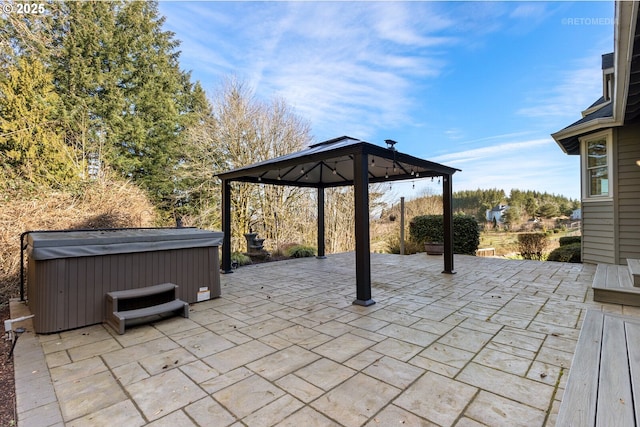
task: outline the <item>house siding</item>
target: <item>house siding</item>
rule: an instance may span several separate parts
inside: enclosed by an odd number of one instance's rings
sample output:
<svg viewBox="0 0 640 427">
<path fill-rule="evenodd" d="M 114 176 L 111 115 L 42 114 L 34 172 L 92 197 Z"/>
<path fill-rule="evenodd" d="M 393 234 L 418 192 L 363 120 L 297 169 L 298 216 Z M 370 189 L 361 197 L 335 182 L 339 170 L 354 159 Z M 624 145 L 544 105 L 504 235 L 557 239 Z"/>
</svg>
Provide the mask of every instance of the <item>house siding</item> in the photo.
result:
<svg viewBox="0 0 640 427">
<path fill-rule="evenodd" d="M 584 202 L 582 205 L 583 218 L 582 223 L 582 260 L 586 263 L 615 263 L 615 245 L 614 240 L 615 228 L 613 200 L 606 200 L 604 201 L 594 201 Z"/>
<path fill-rule="evenodd" d="M 619 254 L 618 264 L 626 264 L 626 258 L 640 259 L 640 168 L 636 163 L 640 158 L 640 125 L 634 124 L 625 126 L 617 130 L 617 137 L 615 143 L 617 158 L 616 166 L 617 174 L 617 230 Z"/>
</svg>

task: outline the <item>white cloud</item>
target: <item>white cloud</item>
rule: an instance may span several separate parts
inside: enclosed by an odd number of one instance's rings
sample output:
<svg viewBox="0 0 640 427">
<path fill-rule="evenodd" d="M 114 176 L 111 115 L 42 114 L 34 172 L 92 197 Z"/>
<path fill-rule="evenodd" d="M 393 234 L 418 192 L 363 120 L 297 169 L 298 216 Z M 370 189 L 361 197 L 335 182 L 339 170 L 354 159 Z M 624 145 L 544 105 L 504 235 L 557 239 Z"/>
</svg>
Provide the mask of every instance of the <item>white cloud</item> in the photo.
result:
<svg viewBox="0 0 640 427">
<path fill-rule="evenodd" d="M 602 88 L 602 73 L 600 69 L 600 54 L 593 54 L 581 60 L 574 62 L 573 66 L 569 66 L 567 71 L 550 73 L 545 80 L 549 85 L 548 90 L 530 96 L 529 105 L 518 110 L 518 114 L 533 118 L 556 118 L 560 117 L 580 119 L 580 112 L 584 110 L 601 96 Z M 557 82 L 551 81 L 553 77 L 557 78 Z"/>
</svg>

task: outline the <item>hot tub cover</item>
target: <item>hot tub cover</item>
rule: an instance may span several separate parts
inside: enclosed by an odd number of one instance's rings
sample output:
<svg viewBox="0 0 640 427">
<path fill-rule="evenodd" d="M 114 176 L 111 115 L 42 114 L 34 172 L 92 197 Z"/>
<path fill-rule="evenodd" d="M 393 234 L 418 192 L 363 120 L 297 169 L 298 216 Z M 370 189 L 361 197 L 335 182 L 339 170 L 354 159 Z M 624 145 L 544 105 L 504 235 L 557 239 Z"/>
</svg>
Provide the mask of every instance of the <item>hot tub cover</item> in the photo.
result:
<svg viewBox="0 0 640 427">
<path fill-rule="evenodd" d="M 141 229 L 94 231 L 33 232 L 28 234 L 28 244 L 27 249 L 29 257 L 35 260 L 43 260 L 65 258 L 154 251 L 215 246 L 221 246 L 224 232 L 216 231 L 211 231 L 194 228 L 173 228 L 171 229 Z"/>
</svg>

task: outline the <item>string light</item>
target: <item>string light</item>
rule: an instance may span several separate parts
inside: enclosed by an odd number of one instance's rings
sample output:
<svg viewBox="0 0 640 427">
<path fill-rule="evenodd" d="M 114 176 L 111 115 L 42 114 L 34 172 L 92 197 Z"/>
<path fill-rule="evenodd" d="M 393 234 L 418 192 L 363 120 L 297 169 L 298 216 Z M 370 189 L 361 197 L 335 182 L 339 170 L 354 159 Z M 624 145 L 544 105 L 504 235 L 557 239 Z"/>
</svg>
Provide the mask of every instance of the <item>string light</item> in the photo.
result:
<svg viewBox="0 0 640 427">
<path fill-rule="evenodd" d="M 304 167 L 301 167 L 300 173 L 303 174 L 305 173 L 305 171 Z"/>
<path fill-rule="evenodd" d="M 387 179 L 389 178 L 388 173 L 388 168 L 385 168 L 385 178 Z"/>
<path fill-rule="evenodd" d="M 337 173 L 337 162 L 335 162 L 334 167 L 332 172 L 335 176 Z"/>
<path fill-rule="evenodd" d="M 280 169 L 278 173 L 277 180 L 280 181 L 281 179 Z"/>
</svg>

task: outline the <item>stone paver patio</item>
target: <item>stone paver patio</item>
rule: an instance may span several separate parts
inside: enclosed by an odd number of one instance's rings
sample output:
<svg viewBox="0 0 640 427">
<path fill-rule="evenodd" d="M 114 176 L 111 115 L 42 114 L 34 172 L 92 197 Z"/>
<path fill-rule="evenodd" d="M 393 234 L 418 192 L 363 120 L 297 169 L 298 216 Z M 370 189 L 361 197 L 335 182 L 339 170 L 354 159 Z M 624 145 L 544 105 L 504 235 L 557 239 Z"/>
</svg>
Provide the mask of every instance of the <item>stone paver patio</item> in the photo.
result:
<svg viewBox="0 0 640 427">
<path fill-rule="evenodd" d="M 588 265 L 455 256 L 456 275 L 442 274 L 442 258 L 420 254 L 409 256 L 372 254 L 373 307 L 354 306 L 355 290 L 354 253 L 330 255 L 326 260 L 301 259 L 243 267 L 222 278 L 222 298 L 192 305 L 189 319 L 178 317 L 129 329 L 121 336 L 102 324 L 51 335 L 34 335 L 27 322 L 28 331 L 19 338 L 15 352 L 16 385 L 19 426 L 326 426 L 554 426 L 582 320 L 588 307 L 640 317 L 640 308 L 593 302 L 591 284 L 596 266 Z M 15 300 L 12 304 L 12 318 L 29 313 L 27 307 Z"/>
</svg>

